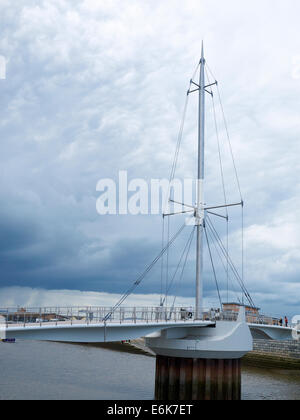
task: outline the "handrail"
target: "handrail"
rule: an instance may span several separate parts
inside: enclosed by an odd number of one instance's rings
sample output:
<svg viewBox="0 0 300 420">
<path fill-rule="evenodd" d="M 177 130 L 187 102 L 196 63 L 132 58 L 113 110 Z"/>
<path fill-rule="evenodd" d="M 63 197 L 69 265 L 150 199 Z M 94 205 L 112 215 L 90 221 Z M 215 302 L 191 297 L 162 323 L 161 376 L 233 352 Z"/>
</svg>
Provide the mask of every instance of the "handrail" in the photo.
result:
<svg viewBox="0 0 300 420">
<path fill-rule="evenodd" d="M 69 323 L 70 325 L 81 324 L 85 324 L 88 326 L 92 324 L 103 324 L 103 319 L 107 313 L 111 311 L 112 307 L 82 306 L 64 307 L 26 308 L 16 307 L 0 309 L 0 327 L 2 319 L 2 324 L 9 328 L 17 325 L 21 325 L 25 328 L 30 325 L 40 326 L 51 325 L 53 324 L 58 325 Z M 163 323 L 185 321 L 195 321 L 195 312 L 193 308 L 179 307 L 154 307 L 120 307 L 118 311 L 113 312 L 110 318 L 106 320 L 105 325 L 113 324 L 161 322 Z M 216 321 L 220 320 L 227 321 L 236 321 L 238 316 L 238 312 L 213 310 L 213 311 L 208 310 L 203 313 L 203 321 Z M 270 325 L 280 326 L 279 320 L 273 317 L 254 313 L 246 311 L 246 319 L 249 324 Z"/>
<path fill-rule="evenodd" d="M 95 307 L 91 306 L 87 307 L 77 306 L 79 307 L 67 307 L 23 308 L 12 308 L 0 309 L 0 317 L 4 318 L 6 328 L 22 324 L 24 327 L 33 325 L 42 327 L 48 324 L 63 324 L 70 323 L 71 325 L 78 324 L 103 324 L 103 317 L 112 309 L 107 307 Z M 171 322 L 184 321 L 188 318 L 194 320 L 193 311 L 182 308 L 142 307 L 134 307 L 130 308 L 122 307 L 119 310 L 114 312 L 110 318 L 106 320 L 106 325 L 117 323 L 121 324 L 128 323 L 138 323 L 142 322 L 149 323 L 149 319 L 152 322 Z"/>
</svg>

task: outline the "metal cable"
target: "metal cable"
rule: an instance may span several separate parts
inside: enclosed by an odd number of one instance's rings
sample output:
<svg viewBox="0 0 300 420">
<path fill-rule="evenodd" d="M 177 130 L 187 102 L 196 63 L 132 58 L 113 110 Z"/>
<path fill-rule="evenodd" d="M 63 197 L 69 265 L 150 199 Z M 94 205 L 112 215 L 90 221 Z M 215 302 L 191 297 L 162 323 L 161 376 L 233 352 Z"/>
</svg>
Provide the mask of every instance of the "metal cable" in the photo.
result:
<svg viewBox="0 0 300 420">
<path fill-rule="evenodd" d="M 187 263 L 187 261 L 190 251 L 194 236 L 195 230 L 196 230 L 196 226 L 194 226 L 194 227 L 189 240 L 189 243 L 185 259 L 182 269 L 181 274 L 178 283 L 177 291 L 180 283 L 181 283 L 186 265 Z M 171 309 L 171 313 L 175 306 L 175 303 L 177 298 L 177 294 L 175 294 L 173 302 Z"/>
<path fill-rule="evenodd" d="M 214 97 L 212 94 L 213 113 L 215 126 L 217 142 L 219 159 L 221 177 L 222 181 L 223 194 L 225 203 L 226 206 L 227 204 L 227 196 L 226 192 L 225 183 L 224 173 L 222 160 L 220 142 L 219 133 L 216 114 L 216 111 Z M 227 224 L 226 229 L 226 247 L 227 253 L 229 256 L 229 216 L 227 207 L 225 207 L 227 220 L 226 221 Z M 228 303 L 229 295 L 229 268 L 228 259 L 227 262 L 227 275 L 226 273 L 227 279 L 227 301 Z"/>
<path fill-rule="evenodd" d="M 212 235 L 208 229 L 207 228 L 207 233 L 210 239 L 213 244 L 216 251 L 223 267 L 225 273 L 227 274 L 227 268 L 225 265 L 219 250 L 217 247 L 213 237 L 210 235 Z M 228 271 L 228 284 L 230 279 L 233 290 L 236 295 L 237 300 L 240 304 L 241 302 L 239 295 L 238 297 L 238 292 L 236 291 L 235 286 Z M 227 302 L 229 302 L 228 297 L 227 295 Z M 228 260 L 226 257 L 226 261 L 228 264 Z M 227 292 L 228 290 L 228 285 L 227 287 Z"/>
<path fill-rule="evenodd" d="M 244 283 L 244 205 L 243 196 L 241 190 L 240 182 L 234 156 L 231 140 L 230 138 L 228 126 L 223 105 L 220 91 L 218 83 L 216 84 L 217 88 L 218 96 L 221 109 L 225 128 L 231 156 L 234 169 L 235 173 L 236 180 L 240 196 L 242 204 L 242 279 Z M 216 80 L 209 66 L 207 64 L 207 68 L 210 73 L 215 80 Z M 212 96 L 214 111 L 215 113 L 215 109 L 213 97 Z M 228 241 L 228 231 L 227 233 L 227 243 Z"/>
<path fill-rule="evenodd" d="M 164 260 L 164 256 L 163 254 L 161 261 L 161 285 L 160 302 L 160 306 L 162 306 L 163 294 L 163 284 Z M 163 217 L 162 220 L 162 245 L 161 249 L 164 249 L 165 224 L 165 217 Z"/>
<path fill-rule="evenodd" d="M 222 252 L 226 259 L 227 258 L 228 258 L 229 264 L 230 267 L 237 280 L 239 283 L 242 290 L 248 301 L 254 309 L 255 305 L 249 293 L 246 288 L 244 283 L 229 255 L 226 255 L 226 249 L 223 244 L 209 217 L 207 217 L 208 225 L 209 229 L 210 228 L 213 235 L 216 240 L 218 245 L 219 245 Z"/>
<path fill-rule="evenodd" d="M 221 109 L 224 122 L 225 130 L 226 130 L 227 138 L 231 155 L 234 168 L 235 172 L 236 179 L 240 196 L 242 202 L 243 198 L 241 190 L 240 182 L 236 165 L 232 146 L 227 122 L 223 105 L 220 91 L 218 83 L 217 84 L 217 89 L 219 101 Z M 213 74 L 208 65 L 207 66 L 207 67 L 210 73 L 215 80 L 216 80 Z"/>
<path fill-rule="evenodd" d="M 168 289 L 169 271 L 169 248 L 167 249 L 166 262 L 166 292 L 165 296 L 166 306 L 167 304 Z M 169 243 L 170 237 L 170 217 L 168 217 L 167 232 L 167 240 Z"/>
<path fill-rule="evenodd" d="M 219 287 L 217 279 L 216 272 L 212 256 L 211 249 L 208 238 L 206 227 L 204 225 L 204 230 L 206 239 L 209 252 L 210 258 L 211 263 L 213 271 L 215 281 L 218 295 L 220 304 L 221 311 L 223 306 L 221 298 L 220 293 Z"/>
<path fill-rule="evenodd" d="M 112 315 L 116 310 L 140 284 L 142 281 L 164 254 L 170 247 L 178 237 L 184 229 L 186 227 L 186 223 L 183 224 L 183 225 L 170 241 L 159 254 L 152 262 L 143 273 L 134 283 L 123 295 L 120 299 L 112 309 L 103 319 L 103 321 L 107 321 Z"/>
<path fill-rule="evenodd" d="M 169 180 L 171 186 L 171 182 L 174 180 L 177 167 L 178 159 L 179 154 L 182 140 L 185 123 L 187 111 L 189 100 L 189 89 L 188 94 L 187 93 L 184 107 L 183 116 L 181 122 L 178 138 L 174 157 L 170 176 Z M 200 63 L 199 63 L 196 68 L 191 79 L 189 87 L 190 88 L 192 81 L 192 80 L 195 76 L 199 67 Z M 170 187 L 169 189 L 169 194 L 170 192 Z"/>
<path fill-rule="evenodd" d="M 168 294 L 173 284 L 178 271 L 180 267 L 182 261 L 187 250 L 188 249 L 190 248 L 190 243 L 193 237 L 195 229 L 195 225 L 191 233 L 185 246 L 181 256 L 178 264 L 175 271 L 171 281 L 168 288 L 167 293 Z M 163 301 L 163 305 L 165 302 L 165 298 Z"/>
</svg>

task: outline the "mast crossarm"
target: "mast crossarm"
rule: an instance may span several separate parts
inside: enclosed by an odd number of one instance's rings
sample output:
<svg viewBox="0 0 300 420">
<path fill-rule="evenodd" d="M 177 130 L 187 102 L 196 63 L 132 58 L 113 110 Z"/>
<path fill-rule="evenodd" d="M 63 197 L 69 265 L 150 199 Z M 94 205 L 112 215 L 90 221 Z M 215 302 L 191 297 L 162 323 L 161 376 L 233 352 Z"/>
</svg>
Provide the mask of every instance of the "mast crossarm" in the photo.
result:
<svg viewBox="0 0 300 420">
<path fill-rule="evenodd" d="M 205 86 L 205 89 L 212 86 L 217 85 L 218 85 L 218 82 L 216 81 L 213 83 L 209 84 Z"/>
<path fill-rule="evenodd" d="M 227 216 L 222 215 L 209 211 L 207 211 L 207 213 L 218 217 L 226 219 L 228 222 L 229 217 Z"/>
<path fill-rule="evenodd" d="M 215 213 L 208 211 L 211 210 L 225 208 L 239 206 L 244 206 L 244 202 L 242 200 L 241 202 L 232 204 L 228 204 L 219 206 L 208 207 L 204 207 L 203 210 L 207 211 L 209 213 L 220 217 L 227 218 L 227 216 L 225 216 Z M 169 202 L 170 202 L 181 205 L 184 207 L 187 207 L 192 209 L 195 211 L 197 210 L 197 206 L 193 206 L 189 205 L 173 200 L 170 199 Z M 181 214 L 182 212 L 178 213 L 173 213 L 176 214 Z M 167 216 L 169 215 L 164 215 Z"/>
<path fill-rule="evenodd" d="M 190 81 L 190 85 L 194 85 L 198 88 L 193 90 L 188 90 L 187 94 L 189 95 L 190 94 L 196 92 L 200 90 L 200 86 L 192 80 Z"/>
<path fill-rule="evenodd" d="M 176 200 L 169 199 L 169 203 L 170 202 L 181 205 L 184 207 L 187 207 L 192 209 L 194 210 L 197 208 L 194 206 L 188 205 L 180 202 L 174 201 Z"/>
<path fill-rule="evenodd" d="M 178 213 L 163 214 L 163 217 L 167 217 L 183 214 L 190 213 L 194 211 L 195 210 L 186 210 L 188 211 L 176 212 Z"/>
<path fill-rule="evenodd" d="M 197 87 L 199 90 L 200 88 L 199 84 L 195 83 L 192 79 L 190 82 L 190 84 L 196 85 L 194 86 L 198 86 Z"/>
<path fill-rule="evenodd" d="M 238 206 L 243 206 L 244 204 L 242 200 L 241 202 L 233 204 L 228 204 L 219 206 L 209 207 L 208 207 L 203 210 L 211 210 L 215 209 L 224 208 Z"/>
<path fill-rule="evenodd" d="M 204 85 L 204 90 L 209 94 L 212 96 L 213 96 L 213 92 L 206 89 L 215 85 L 218 85 L 218 82 L 216 81 L 213 83 L 209 84 L 205 86 Z M 200 90 L 200 86 L 192 80 L 191 81 L 190 83 L 198 87 L 197 88 L 197 89 L 192 90 L 188 90 L 188 95 L 192 93 L 196 92 Z"/>
<path fill-rule="evenodd" d="M 199 91 L 199 87 L 198 89 L 190 90 L 186 93 L 188 93 L 188 95 L 195 92 Z"/>
<path fill-rule="evenodd" d="M 207 91 L 209 90 L 205 89 L 204 90 L 213 97 L 214 95 L 212 91 Z"/>
</svg>

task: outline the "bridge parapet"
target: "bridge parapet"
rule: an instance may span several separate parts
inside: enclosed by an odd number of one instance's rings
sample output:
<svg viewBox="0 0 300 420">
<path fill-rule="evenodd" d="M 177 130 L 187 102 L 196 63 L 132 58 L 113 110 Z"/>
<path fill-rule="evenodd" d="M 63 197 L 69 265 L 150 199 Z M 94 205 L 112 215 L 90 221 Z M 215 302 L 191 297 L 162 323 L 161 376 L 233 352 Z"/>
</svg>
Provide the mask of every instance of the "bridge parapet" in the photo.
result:
<svg viewBox="0 0 300 420">
<path fill-rule="evenodd" d="M 144 307 L 121 307 L 114 311 L 112 307 L 96 307 L 92 306 L 84 307 L 56 307 L 34 308 L 16 308 L 0 309 L 0 324 L 4 324 L 7 328 L 14 327 L 21 324 L 25 327 L 33 324 L 42 326 L 52 324 L 68 323 L 72 325 L 81 324 L 116 324 L 166 322 L 190 321 L 194 319 L 194 311 L 183 308 Z"/>
<path fill-rule="evenodd" d="M 112 307 L 80 306 L 75 307 L 46 307 L 24 308 L 20 307 L 0 309 L 0 324 L 4 325 L 8 328 L 21 324 L 25 327 L 29 325 L 42 326 L 53 324 L 57 325 L 63 323 L 68 323 L 72 325 L 81 324 L 119 324 L 165 322 L 174 322 L 191 321 L 195 320 L 195 312 L 193 308 L 179 307 L 121 307 L 114 311 Z M 227 311 L 222 312 L 219 310 L 207 310 L 203 313 L 201 321 L 237 321 L 238 313 Z M 256 316 L 252 314 L 245 314 L 248 324 L 279 326 L 277 319 L 269 316 L 259 315 Z"/>
</svg>

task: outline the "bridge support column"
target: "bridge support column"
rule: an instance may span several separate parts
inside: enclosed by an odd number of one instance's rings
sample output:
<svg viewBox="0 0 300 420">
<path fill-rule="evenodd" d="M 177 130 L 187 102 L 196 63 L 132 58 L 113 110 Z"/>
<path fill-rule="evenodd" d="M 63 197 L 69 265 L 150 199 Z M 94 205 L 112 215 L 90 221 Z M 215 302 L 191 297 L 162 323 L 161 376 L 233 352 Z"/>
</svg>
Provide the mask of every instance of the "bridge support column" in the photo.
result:
<svg viewBox="0 0 300 420">
<path fill-rule="evenodd" d="M 171 357 L 157 355 L 156 362 L 155 400 L 177 400 L 181 401 L 188 400 L 192 401 L 201 400 L 241 400 L 241 359 L 199 359 Z"/>
<path fill-rule="evenodd" d="M 155 399 L 160 400 L 198 401 L 203 400 L 241 400 L 241 359 L 244 355 L 253 350 L 253 339 L 245 317 L 245 311 L 244 306 L 240 311 L 237 322 L 219 321 L 212 327 L 203 328 L 198 326 L 193 327 L 162 330 L 158 335 L 146 338 L 146 344 L 156 355 L 156 374 Z"/>
</svg>

